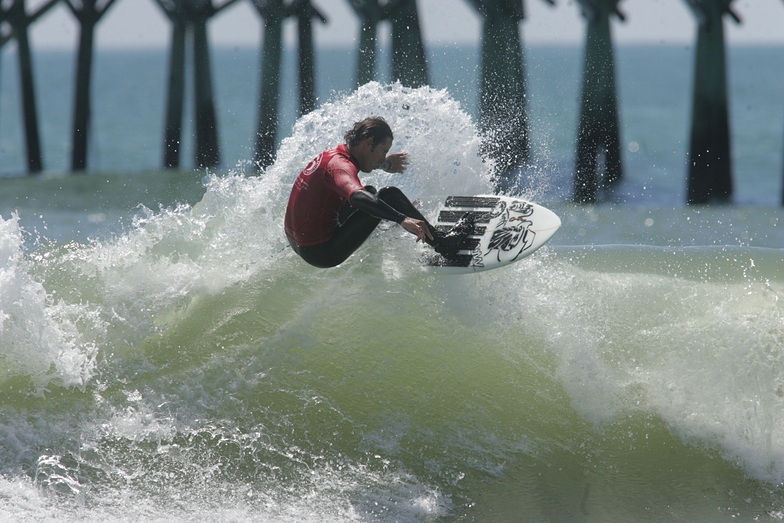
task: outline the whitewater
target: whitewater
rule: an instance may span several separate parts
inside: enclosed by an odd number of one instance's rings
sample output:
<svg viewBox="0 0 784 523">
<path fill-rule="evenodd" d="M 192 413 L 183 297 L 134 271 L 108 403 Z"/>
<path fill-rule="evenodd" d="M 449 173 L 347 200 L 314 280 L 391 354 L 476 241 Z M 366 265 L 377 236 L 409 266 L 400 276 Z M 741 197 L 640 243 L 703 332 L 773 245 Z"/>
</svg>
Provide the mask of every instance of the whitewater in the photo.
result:
<svg viewBox="0 0 784 523">
<path fill-rule="evenodd" d="M 312 269 L 289 250 L 282 231 L 283 211 L 294 176 L 319 152 L 339 142 L 350 124 L 370 114 L 386 117 L 395 133 L 394 151 L 408 151 L 412 164 L 405 175 L 374 172 L 362 180 L 378 187 L 397 185 L 433 218 L 444 195 L 492 193 L 492 163 L 480 158 L 480 138 L 473 121 L 444 90 L 371 83 L 300 118 L 280 147 L 275 164 L 259 175 L 244 165 L 227 174 L 207 173 L 197 201 L 156 207 L 128 205 L 129 220 L 91 239 L 47 239 L 45 225 L 31 231 L 18 213 L 1 216 L 0 243 L 0 519 L 18 521 L 761 521 L 784 519 L 784 326 L 781 211 L 761 208 L 576 207 L 555 197 L 563 184 L 545 164 L 531 168 L 522 196 L 551 207 L 564 222 L 551 244 L 513 266 L 474 275 L 446 276 L 423 271 L 416 260 L 424 248 L 397 226 L 385 225 L 345 264 L 330 270 Z"/>
</svg>

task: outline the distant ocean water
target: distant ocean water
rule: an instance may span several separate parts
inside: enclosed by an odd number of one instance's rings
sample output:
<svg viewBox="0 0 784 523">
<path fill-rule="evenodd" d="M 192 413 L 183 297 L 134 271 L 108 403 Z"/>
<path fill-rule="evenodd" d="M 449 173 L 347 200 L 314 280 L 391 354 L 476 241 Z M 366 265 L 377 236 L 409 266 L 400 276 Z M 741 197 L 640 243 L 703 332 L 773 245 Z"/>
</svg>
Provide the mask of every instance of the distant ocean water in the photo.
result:
<svg viewBox="0 0 784 523">
<path fill-rule="evenodd" d="M 441 277 L 420 271 L 415 261 L 420 248 L 395 226 L 378 233 L 351 259 L 334 270 L 314 270 L 291 253 L 282 235 L 282 213 L 293 177 L 314 154 L 339 140 L 346 125 L 370 113 L 386 116 L 396 132 L 395 149 L 410 151 L 413 161 L 408 175 L 369 175 L 367 183 L 399 185 L 432 214 L 445 194 L 489 192 L 489 172 L 480 157 L 475 121 L 477 49 L 433 49 L 432 88 L 411 89 L 374 83 L 352 91 L 354 60 L 349 50 L 323 51 L 319 63 L 319 110 L 297 121 L 292 96 L 285 96 L 277 161 L 260 177 L 247 168 L 256 124 L 257 52 L 219 49 L 213 56 L 224 166 L 211 172 L 160 171 L 166 53 L 160 52 L 101 52 L 97 58 L 91 174 L 67 177 L 72 62 L 60 53 L 36 54 L 46 172 L 44 176 L 0 181 L 0 519 L 24 521 L 778 521 L 784 518 L 784 307 L 784 273 L 781 195 L 784 123 L 784 48 L 734 48 L 729 51 L 737 206 L 685 207 L 692 49 L 653 46 L 618 48 L 618 80 L 626 177 L 610 203 L 582 207 L 569 204 L 581 61 L 578 47 L 527 49 L 533 159 L 522 185 L 523 195 L 556 210 L 564 224 L 548 247 L 513 267 L 475 275 Z M 3 53 L 0 81 L 0 164 L 9 175 L 23 170 L 12 54 Z M 290 55 L 283 89 L 294 90 Z M 186 139 L 183 164 L 193 156 Z"/>
<path fill-rule="evenodd" d="M 678 205 L 685 200 L 694 50 L 689 46 L 622 46 L 616 50 L 618 90 L 625 171 L 630 185 L 626 200 Z M 99 51 L 95 63 L 92 143 L 89 165 L 94 172 L 124 173 L 153 170 L 161 167 L 167 60 L 166 51 Z M 784 47 L 733 47 L 728 53 L 733 165 L 736 190 L 734 201 L 748 205 L 780 205 L 784 180 Z M 533 47 L 525 48 L 534 161 L 538 167 L 570 176 L 573 168 L 583 51 L 578 47 Z M 224 170 L 251 159 L 256 128 L 260 60 L 256 49 L 216 49 L 211 55 Z M 43 52 L 34 54 L 45 169 L 56 172 L 67 171 L 69 163 L 74 57 L 61 52 Z M 475 47 L 438 47 L 430 50 L 431 87 L 447 90 L 472 117 L 476 118 L 479 55 Z M 0 95 L 0 163 L 3 175 L 25 172 L 15 53 L 3 52 Z M 355 50 L 328 49 L 320 51 L 317 62 L 317 94 L 320 104 L 354 89 Z M 279 140 L 287 137 L 296 118 L 296 58 L 290 51 L 284 60 Z M 192 116 L 192 102 L 186 102 L 182 160 L 183 166 L 193 165 Z M 379 80 L 388 82 L 389 58 L 382 53 L 378 61 Z"/>
</svg>

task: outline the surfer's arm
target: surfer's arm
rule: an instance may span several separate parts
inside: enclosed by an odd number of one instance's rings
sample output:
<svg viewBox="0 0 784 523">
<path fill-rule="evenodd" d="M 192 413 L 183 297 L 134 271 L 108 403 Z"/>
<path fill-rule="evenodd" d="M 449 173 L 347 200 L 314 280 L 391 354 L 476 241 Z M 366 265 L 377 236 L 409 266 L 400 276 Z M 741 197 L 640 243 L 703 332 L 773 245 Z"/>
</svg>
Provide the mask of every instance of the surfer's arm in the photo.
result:
<svg viewBox="0 0 784 523">
<path fill-rule="evenodd" d="M 405 171 L 410 162 L 408 154 L 404 152 L 402 153 L 396 153 L 387 156 L 381 167 L 384 171 L 391 173 L 401 173 Z"/>
<path fill-rule="evenodd" d="M 362 211 L 377 218 L 389 220 L 398 223 L 409 232 L 417 236 L 417 241 L 425 241 L 425 239 L 433 239 L 432 233 L 426 223 L 421 220 L 409 217 L 401 213 L 369 191 L 363 189 L 354 192 L 351 196 L 351 204 Z"/>
<path fill-rule="evenodd" d="M 396 223 L 400 223 L 406 218 L 405 214 L 401 213 L 379 198 L 374 194 L 364 189 L 355 191 L 351 196 L 350 199 L 352 205 L 368 214 L 377 218 L 392 221 Z"/>
</svg>

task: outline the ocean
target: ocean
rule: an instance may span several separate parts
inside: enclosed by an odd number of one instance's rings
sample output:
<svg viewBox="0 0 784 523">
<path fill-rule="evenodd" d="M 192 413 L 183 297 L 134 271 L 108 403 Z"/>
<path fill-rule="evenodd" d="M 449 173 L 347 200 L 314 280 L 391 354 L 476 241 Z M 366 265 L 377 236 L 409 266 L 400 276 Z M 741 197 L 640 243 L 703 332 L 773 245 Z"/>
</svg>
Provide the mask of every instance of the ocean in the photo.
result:
<svg viewBox="0 0 784 523">
<path fill-rule="evenodd" d="M 482 160 L 476 122 L 477 49 L 431 48 L 432 86 L 412 89 L 381 80 L 353 89 L 353 52 L 340 48 L 319 52 L 318 110 L 296 118 L 293 57 L 287 53 L 278 160 L 261 174 L 249 164 L 255 133 L 258 52 L 242 48 L 213 51 L 223 166 L 205 171 L 191 170 L 192 142 L 186 138 L 181 171 L 161 171 L 166 52 L 159 51 L 102 51 L 97 56 L 90 172 L 67 176 L 73 57 L 48 51 L 35 54 L 45 173 L 25 178 L 14 55 L 4 51 L 0 79 L 0 267 L 0 519 L 10 521 L 530 522 L 777 521 L 784 519 L 784 234 L 781 202 L 784 155 L 784 47 L 736 47 L 729 54 L 735 196 L 731 206 L 685 206 L 693 48 L 661 45 L 620 47 L 617 67 L 625 178 L 599 205 L 570 204 L 581 60 L 580 47 L 530 47 L 526 51 L 533 156 L 514 192 L 555 210 L 564 223 L 547 247 L 510 267 L 469 275 L 440 275 L 422 270 L 417 261 L 424 249 L 400 228 L 385 225 L 345 264 L 330 270 L 313 269 L 290 252 L 282 233 L 283 210 L 293 178 L 316 153 L 339 142 L 348 125 L 369 114 L 382 114 L 396 131 L 393 151 L 409 151 L 413 163 L 406 174 L 371 173 L 366 183 L 400 186 L 433 218 L 444 195 L 491 192 L 490 164 Z"/>
</svg>

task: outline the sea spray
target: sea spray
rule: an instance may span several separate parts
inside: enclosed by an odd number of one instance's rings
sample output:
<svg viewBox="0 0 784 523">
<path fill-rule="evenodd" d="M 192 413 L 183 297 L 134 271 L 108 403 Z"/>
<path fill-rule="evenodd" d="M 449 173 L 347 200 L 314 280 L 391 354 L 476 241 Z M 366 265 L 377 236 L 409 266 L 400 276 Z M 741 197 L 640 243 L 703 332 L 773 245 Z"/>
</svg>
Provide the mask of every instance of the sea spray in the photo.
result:
<svg viewBox="0 0 784 523">
<path fill-rule="evenodd" d="M 391 174 L 378 170 L 361 178 L 363 182 L 378 186 L 397 185 L 413 199 L 426 199 L 430 207 L 435 207 L 441 197 L 451 194 L 476 194 L 490 191 L 490 165 L 479 154 L 480 139 L 473 121 L 445 90 L 437 90 L 427 87 L 415 89 L 404 87 L 399 84 L 387 85 L 372 82 L 363 86 L 347 97 L 328 103 L 298 120 L 290 137 L 284 139 L 278 152 L 278 159 L 265 175 L 281 180 L 285 187 L 281 195 L 284 205 L 292 181 L 307 163 L 320 152 L 342 142 L 344 133 L 357 121 L 372 115 L 383 116 L 394 132 L 393 152 L 408 152 L 411 159 L 410 168 L 403 174 Z"/>
<path fill-rule="evenodd" d="M 89 307 L 82 307 L 78 304 L 67 305 L 48 293 L 43 285 L 30 275 L 31 262 L 23 256 L 23 245 L 22 232 L 18 225 L 18 216 L 14 215 L 7 219 L 0 218 L 0 338 L 3 348 L 0 354 L 0 382 L 14 378 L 28 378 L 38 391 L 52 381 L 65 386 L 84 386 L 93 374 L 98 347 L 91 343 L 81 343 L 78 324 L 91 321 L 92 312 Z"/>
</svg>

